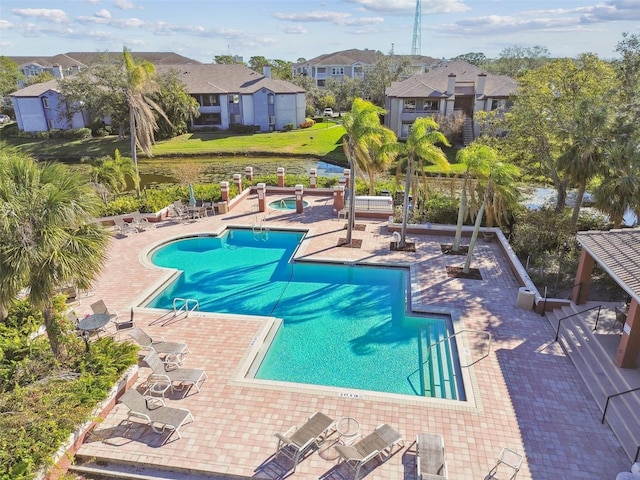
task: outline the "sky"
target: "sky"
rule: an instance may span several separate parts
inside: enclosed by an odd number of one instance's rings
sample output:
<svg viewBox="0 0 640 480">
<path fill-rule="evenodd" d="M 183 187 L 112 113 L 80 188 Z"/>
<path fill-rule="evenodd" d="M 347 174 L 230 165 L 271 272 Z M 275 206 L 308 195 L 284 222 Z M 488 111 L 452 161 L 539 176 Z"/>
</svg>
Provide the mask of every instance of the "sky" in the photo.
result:
<svg viewBox="0 0 640 480">
<path fill-rule="evenodd" d="M 378 50 L 384 53 L 411 54 L 416 13 L 416 0 L 61 0 L 0 0 L 0 56 L 48 56 L 70 52 L 122 51 L 124 46 L 135 52 L 172 51 L 204 63 L 211 63 L 216 55 L 239 55 L 246 62 L 253 56 L 296 62 L 299 58 L 310 59 L 320 55 L 353 48 Z M 480 52 L 493 59 L 507 47 L 546 47 L 553 57 L 573 57 L 585 52 L 597 53 L 603 59 L 616 58 L 615 47 L 622 38 L 622 33 L 640 34 L 640 0 L 421 0 L 421 22 L 419 52 L 423 55 L 439 58 L 449 58 L 469 52 Z"/>
</svg>

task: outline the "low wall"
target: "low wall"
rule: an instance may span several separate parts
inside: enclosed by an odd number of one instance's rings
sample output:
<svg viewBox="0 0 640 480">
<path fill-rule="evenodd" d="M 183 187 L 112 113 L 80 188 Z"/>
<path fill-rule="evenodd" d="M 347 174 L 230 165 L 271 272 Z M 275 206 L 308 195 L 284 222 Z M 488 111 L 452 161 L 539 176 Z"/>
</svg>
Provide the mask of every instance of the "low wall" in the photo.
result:
<svg viewBox="0 0 640 480">
<path fill-rule="evenodd" d="M 91 419 L 78 427 L 56 453 L 53 458 L 54 466 L 49 468 L 48 471 L 41 471 L 35 478 L 38 480 L 56 480 L 65 473 L 71 464 L 75 455 L 90 434 L 100 421 L 105 418 L 115 406 L 118 398 L 138 380 L 138 366 L 134 365 L 125 372 L 121 378 L 111 390 L 104 401 L 99 404 L 90 416 Z"/>
</svg>

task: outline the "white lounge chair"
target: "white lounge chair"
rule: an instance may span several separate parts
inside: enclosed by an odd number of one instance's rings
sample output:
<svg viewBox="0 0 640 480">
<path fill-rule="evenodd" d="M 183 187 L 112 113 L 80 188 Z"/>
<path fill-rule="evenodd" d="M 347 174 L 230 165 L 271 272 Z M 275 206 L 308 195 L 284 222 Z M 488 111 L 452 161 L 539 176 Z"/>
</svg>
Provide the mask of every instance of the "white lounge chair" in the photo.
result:
<svg viewBox="0 0 640 480">
<path fill-rule="evenodd" d="M 143 216 L 139 211 L 131 212 L 133 226 L 139 231 L 142 231 L 157 227 L 154 222 L 149 222 L 148 218 Z"/>
<path fill-rule="evenodd" d="M 334 447 L 339 454 L 345 464 L 355 471 L 355 475 L 354 480 L 358 480 L 362 467 L 378 456 L 383 462 L 391 456 L 394 445 L 399 445 L 404 446 L 404 442 L 402 436 L 388 424 L 381 424 L 374 431 L 351 446 L 337 445 Z"/>
<path fill-rule="evenodd" d="M 166 370 L 165 365 L 155 352 L 149 351 L 145 356 L 143 360 L 152 370 L 153 373 L 148 377 L 146 383 L 151 386 L 156 382 L 170 382 L 172 390 L 184 390 L 184 396 L 189 391 L 191 387 L 195 387 L 198 393 L 200 390 L 200 384 L 204 379 L 208 378 L 204 369 L 181 368 L 176 364 L 173 365 L 174 369 L 170 370 Z"/>
<path fill-rule="evenodd" d="M 134 388 L 130 388 L 117 400 L 129 409 L 126 421 L 132 424 L 131 418 L 136 418 L 141 420 L 152 428 L 155 433 L 162 434 L 168 429 L 176 433 L 179 439 L 181 436 L 179 429 L 187 422 L 194 421 L 194 417 L 189 410 L 181 408 L 167 407 L 161 399 L 146 397 L 141 394 Z M 166 439 L 171 437 L 171 433 Z"/>
<path fill-rule="evenodd" d="M 444 439 L 442 435 L 426 433 L 419 433 L 416 438 L 416 467 L 418 480 L 444 480 L 448 479 L 447 463 L 444 459 Z"/>
<path fill-rule="evenodd" d="M 295 426 L 289 428 L 284 434 L 274 433 L 278 440 L 277 453 L 282 453 L 293 461 L 293 472 L 295 472 L 297 465 L 304 454 L 312 445 L 319 446 L 335 428 L 335 421 L 329 417 L 320 412 L 316 412 L 299 428 Z"/>
<path fill-rule="evenodd" d="M 115 232 L 125 236 L 127 236 L 131 233 L 138 233 L 137 228 L 133 225 L 124 221 L 123 217 L 114 217 L 113 220 L 115 227 Z"/>
<path fill-rule="evenodd" d="M 185 343 L 177 342 L 168 342 L 161 336 L 153 338 L 150 336 L 139 327 L 135 327 L 126 333 L 135 340 L 143 349 L 155 352 L 162 358 L 166 358 L 167 362 L 174 363 L 180 365 L 184 359 L 184 357 L 189 351 L 188 347 Z"/>
<path fill-rule="evenodd" d="M 103 300 L 99 300 L 89 305 L 94 314 L 108 314 L 111 320 L 117 320 L 119 317 L 118 312 L 114 309 L 108 308 Z"/>
</svg>

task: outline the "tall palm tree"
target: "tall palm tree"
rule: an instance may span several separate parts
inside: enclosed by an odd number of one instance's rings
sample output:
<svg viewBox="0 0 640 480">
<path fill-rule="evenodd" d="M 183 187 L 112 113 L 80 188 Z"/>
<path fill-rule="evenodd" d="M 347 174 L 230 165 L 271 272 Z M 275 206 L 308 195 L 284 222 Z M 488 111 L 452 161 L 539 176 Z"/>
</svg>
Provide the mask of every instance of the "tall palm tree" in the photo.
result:
<svg viewBox="0 0 640 480">
<path fill-rule="evenodd" d="M 497 198 L 502 198 L 507 204 L 514 203 L 518 193 L 516 179 L 519 173 L 519 169 L 514 165 L 497 161 L 497 157 L 489 167 L 489 174 L 484 181 L 480 180 L 484 191 L 483 202 L 479 209 L 475 220 L 473 233 L 470 241 L 465 264 L 463 268 L 463 273 L 468 274 L 470 270 L 470 266 L 479 231 L 483 218 L 485 210 L 490 203 L 495 202 Z"/>
<path fill-rule="evenodd" d="M 373 162 L 371 154 L 377 149 L 382 149 L 392 137 L 388 133 L 386 128 L 380 124 L 380 115 L 385 113 L 385 110 L 371 103 L 360 98 L 356 98 L 352 105 L 351 113 L 344 118 L 343 125 L 346 131 L 343 140 L 343 149 L 348 160 L 350 168 L 350 179 L 348 196 L 349 210 L 346 244 L 350 244 L 352 239 L 352 233 L 355 221 L 355 181 L 358 165 L 364 166 Z"/>
<path fill-rule="evenodd" d="M 450 170 L 450 165 L 446 156 L 437 143 L 449 146 L 447 139 L 438 129 L 438 124 L 431 117 L 421 117 L 414 121 L 405 143 L 401 148 L 403 154 L 407 160 L 403 206 L 401 237 L 398 247 L 403 249 L 406 245 L 406 232 L 407 228 L 409 196 L 415 171 L 420 171 L 423 176 L 423 188 L 426 194 L 426 178 L 424 174 L 425 162 L 436 165 L 444 170 Z M 417 188 L 413 195 L 417 200 Z"/>
<path fill-rule="evenodd" d="M 463 223 L 468 211 L 468 196 L 472 178 L 487 178 L 490 172 L 490 166 L 497 161 L 497 152 L 489 146 L 477 143 L 473 143 L 467 147 L 457 152 L 457 160 L 466 167 L 463 177 L 463 181 L 455 235 L 452 247 L 452 252 L 459 252 L 460 246 Z"/>
<path fill-rule="evenodd" d="M 133 160 L 137 179 L 139 175 L 136 148 L 143 150 L 148 156 L 152 156 L 151 148 L 155 141 L 155 133 L 159 128 L 155 117 L 154 112 L 160 115 L 171 125 L 170 121 L 160 106 L 150 96 L 159 91 L 159 86 L 154 78 L 155 68 L 151 62 L 145 60 L 140 63 L 136 63 L 128 49 L 124 48 L 123 52 L 127 82 L 126 98 L 129 108 L 131 144 L 131 155 Z M 140 195 L 140 189 L 139 182 L 135 182 L 138 195 Z"/>
<path fill-rule="evenodd" d="M 383 173 L 389 170 L 392 163 L 398 154 L 397 138 L 394 131 L 382 126 L 378 134 L 365 139 L 366 146 L 365 156 L 357 157 L 356 168 L 356 174 L 369 182 L 369 195 L 375 195 L 376 177 L 378 173 Z"/>
<path fill-rule="evenodd" d="M 569 137 L 571 142 L 570 147 L 558 158 L 558 167 L 565 172 L 568 178 L 577 183 L 578 187 L 575 204 L 571 219 L 571 224 L 575 228 L 578 220 L 582 202 L 588 182 L 604 169 L 603 147 L 608 135 L 609 117 L 605 109 L 599 104 L 595 105 L 591 102 L 582 102 L 578 109 L 578 113 L 573 120 Z"/>
<path fill-rule="evenodd" d="M 87 289 L 103 267 L 110 236 L 106 230 L 94 221 L 94 214 L 99 199 L 81 176 L 70 171 L 61 164 L 37 164 L 31 159 L 10 149 L 3 149 L 0 155 L 0 319 L 4 318 L 9 306 L 23 288 L 30 287 L 29 298 L 33 305 L 42 310 L 51 348 L 56 357 L 61 354 L 62 348 L 52 300 L 61 285 L 73 284 L 82 289 Z"/>
<path fill-rule="evenodd" d="M 630 208 L 640 219 L 640 146 L 632 140 L 621 140 L 618 142 L 605 148 L 604 154 L 607 165 L 607 169 L 601 184 L 594 192 L 595 206 L 609 215 L 616 228 L 622 225 L 625 212 Z"/>
</svg>

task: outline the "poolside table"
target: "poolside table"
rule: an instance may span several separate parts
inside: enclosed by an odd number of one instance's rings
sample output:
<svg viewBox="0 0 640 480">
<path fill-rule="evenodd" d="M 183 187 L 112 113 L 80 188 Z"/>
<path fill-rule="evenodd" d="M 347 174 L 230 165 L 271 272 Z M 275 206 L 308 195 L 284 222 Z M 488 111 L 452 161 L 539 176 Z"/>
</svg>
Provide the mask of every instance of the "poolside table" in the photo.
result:
<svg viewBox="0 0 640 480">
<path fill-rule="evenodd" d="M 104 328 L 109 322 L 111 318 L 109 314 L 105 313 L 96 313 L 86 317 L 78 322 L 77 328 L 85 333 L 90 335 L 91 333 L 96 332 Z"/>
</svg>

